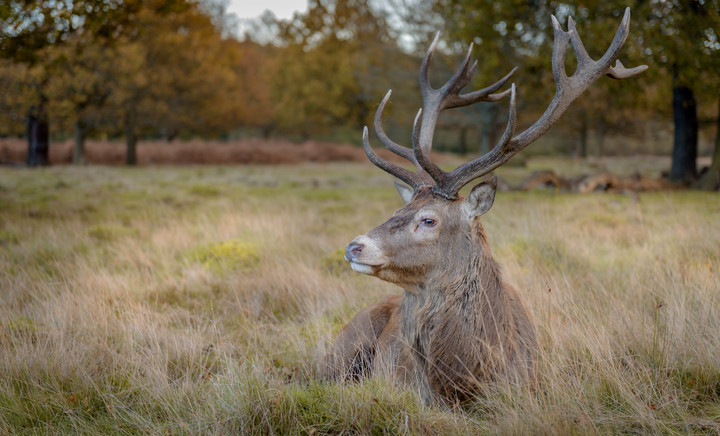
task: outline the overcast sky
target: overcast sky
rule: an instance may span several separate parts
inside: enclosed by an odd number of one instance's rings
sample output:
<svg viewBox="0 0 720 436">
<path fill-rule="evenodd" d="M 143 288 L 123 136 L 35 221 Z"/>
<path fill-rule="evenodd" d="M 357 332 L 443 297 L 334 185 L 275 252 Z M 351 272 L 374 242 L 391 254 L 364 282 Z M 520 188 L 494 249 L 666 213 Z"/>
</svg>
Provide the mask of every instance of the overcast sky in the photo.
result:
<svg viewBox="0 0 720 436">
<path fill-rule="evenodd" d="M 228 10 L 228 12 L 236 14 L 239 19 L 250 19 L 258 17 L 266 10 L 272 11 L 276 17 L 284 19 L 290 18 L 295 11 L 305 11 L 307 8 L 307 0 L 230 0 Z"/>
</svg>

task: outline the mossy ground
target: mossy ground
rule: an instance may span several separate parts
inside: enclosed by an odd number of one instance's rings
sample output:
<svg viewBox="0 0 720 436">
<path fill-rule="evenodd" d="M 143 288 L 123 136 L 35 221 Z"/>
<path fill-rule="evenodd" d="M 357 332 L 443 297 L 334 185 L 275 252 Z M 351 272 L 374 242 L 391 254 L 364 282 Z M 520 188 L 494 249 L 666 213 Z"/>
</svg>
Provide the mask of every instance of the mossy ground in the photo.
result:
<svg viewBox="0 0 720 436">
<path fill-rule="evenodd" d="M 270 167 L 98 168 L 0 169 L 0 434 L 135 433 L 205 434 L 252 433 L 308 434 L 647 433 L 717 433 L 720 429 L 720 197 L 713 193 L 669 192 L 632 196 L 501 192 L 483 222 L 493 250 L 508 280 L 519 289 L 532 312 L 541 343 L 541 384 L 536 393 L 501 385 L 461 409 L 423 405 L 412 390 L 396 387 L 377 377 L 352 385 L 318 383 L 315 364 L 337 331 L 361 308 L 398 289 L 392 285 L 351 272 L 342 261 L 342 247 L 353 238 L 385 220 L 401 204 L 389 177 L 367 163 Z M 509 168 L 501 175 L 514 183 L 539 165 L 582 171 L 582 163 L 547 159 Z"/>
</svg>

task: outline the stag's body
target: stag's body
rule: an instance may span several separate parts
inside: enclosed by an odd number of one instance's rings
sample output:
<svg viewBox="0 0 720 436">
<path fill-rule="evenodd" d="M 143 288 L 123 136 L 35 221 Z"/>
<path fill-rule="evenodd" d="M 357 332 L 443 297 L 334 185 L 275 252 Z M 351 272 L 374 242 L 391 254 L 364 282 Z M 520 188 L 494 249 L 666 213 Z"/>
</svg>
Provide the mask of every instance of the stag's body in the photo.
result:
<svg viewBox="0 0 720 436">
<path fill-rule="evenodd" d="M 409 269 L 402 268 L 408 261 L 397 256 L 373 274 L 405 287 L 404 295 L 391 296 L 361 311 L 343 330 L 323 365 L 327 378 L 355 377 L 363 373 L 385 367 L 399 382 L 416 381 L 424 397 L 431 398 L 434 392 L 451 400 L 464 400 L 473 396 L 483 385 L 502 379 L 523 383 L 535 384 L 537 345 L 534 327 L 517 291 L 502 280 L 500 268 L 491 255 L 481 223 L 477 217 L 465 222 L 460 202 L 448 209 L 445 199 L 438 198 L 427 188 L 418 191 L 410 204 L 399 210 L 391 220 L 360 238 L 365 244 L 384 245 L 380 247 L 385 253 L 390 246 L 401 251 L 410 244 L 416 253 L 406 252 L 406 256 L 413 257 L 425 248 L 439 251 L 432 262 Z M 428 238 L 426 247 L 393 230 L 413 224 L 419 211 L 438 213 L 438 202 L 443 206 L 438 238 Z M 374 262 L 360 255 L 359 261 Z"/>
<path fill-rule="evenodd" d="M 382 129 L 382 113 L 391 93 L 381 102 L 375 117 L 375 131 L 388 149 L 412 162 L 418 170 L 414 172 L 381 159 L 370 147 L 366 128 L 363 133 L 364 149 L 372 163 L 410 185 L 396 185 L 406 204 L 385 223 L 358 237 L 347 246 L 345 256 L 355 271 L 374 276 L 405 288 L 404 296 L 392 296 L 360 312 L 342 331 L 323 362 L 322 373 L 329 379 L 356 378 L 370 372 L 386 369 L 400 381 L 417 382 L 426 401 L 438 397 L 453 401 L 472 398 L 491 382 L 505 380 L 535 385 L 537 344 L 534 326 L 517 291 L 503 282 L 499 266 L 492 256 L 479 218 L 494 204 L 496 178 L 477 184 L 465 198 L 459 196 L 460 189 L 471 181 L 488 174 L 545 133 L 580 94 L 603 74 L 619 79 L 633 76 L 645 70 L 645 66 L 627 69 L 619 62 L 611 67 L 629 33 L 629 12 L 627 8 L 620 28 L 606 53 L 597 62 L 588 56 L 570 18 L 567 32 L 562 30 L 554 16 L 553 71 L 557 93 L 543 115 L 529 128 L 515 136 L 516 112 L 516 92 L 514 83 L 509 90 L 494 94 L 508 81 L 514 71 L 487 88 L 465 94 L 459 94 L 471 79 L 477 63 L 470 64 L 470 50 L 458 72 L 440 89 L 431 88 L 428 79 L 428 67 L 437 43 L 437 36 L 420 68 L 420 83 L 424 104 L 414 123 L 411 150 L 393 142 Z M 449 172 L 445 172 L 429 159 L 434 131 L 440 111 L 481 101 L 496 101 L 510 95 L 508 125 L 499 142 L 490 152 Z M 578 62 L 576 72 L 568 77 L 564 65 L 568 44 L 572 45 Z"/>
<path fill-rule="evenodd" d="M 418 293 L 406 292 L 399 309 L 401 314 L 400 331 L 403 346 L 409 348 L 417 367 L 413 374 L 419 382 L 425 397 L 429 397 L 434 393 L 453 400 L 466 400 L 479 392 L 482 386 L 494 381 L 505 380 L 533 385 L 536 378 L 536 363 L 537 346 L 535 330 L 528 313 L 515 289 L 502 281 L 498 265 L 486 251 L 476 248 L 468 254 L 467 263 L 449 277 L 420 289 Z M 481 228 L 478 223 L 477 233 L 472 236 L 474 242 L 485 245 Z"/>
</svg>

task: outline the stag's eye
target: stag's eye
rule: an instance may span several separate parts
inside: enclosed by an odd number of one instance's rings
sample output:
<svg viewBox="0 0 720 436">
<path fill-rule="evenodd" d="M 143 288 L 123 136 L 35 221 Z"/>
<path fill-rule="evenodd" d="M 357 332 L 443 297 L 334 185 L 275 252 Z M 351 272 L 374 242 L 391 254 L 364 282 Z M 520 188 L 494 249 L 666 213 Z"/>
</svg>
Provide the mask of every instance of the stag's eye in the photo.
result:
<svg viewBox="0 0 720 436">
<path fill-rule="evenodd" d="M 434 219 L 430 218 L 422 218 L 421 221 L 420 221 L 423 226 L 428 227 L 434 227 L 437 223 L 438 222 Z"/>
</svg>

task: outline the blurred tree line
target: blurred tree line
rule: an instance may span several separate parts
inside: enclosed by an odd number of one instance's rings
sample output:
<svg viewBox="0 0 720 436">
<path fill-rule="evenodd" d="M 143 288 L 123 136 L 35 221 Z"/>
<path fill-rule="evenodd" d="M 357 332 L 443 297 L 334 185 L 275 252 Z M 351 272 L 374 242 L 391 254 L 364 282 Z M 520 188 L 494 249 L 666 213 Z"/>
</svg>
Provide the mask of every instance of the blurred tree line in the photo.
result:
<svg viewBox="0 0 720 436">
<path fill-rule="evenodd" d="M 301 139 L 326 135 L 331 131 L 353 132 L 341 140 L 357 140 L 359 127 L 371 123 L 377 104 L 388 89 L 394 90 L 386 115 L 388 133 L 399 142 L 409 143 L 412 118 L 419 103 L 416 74 L 422 56 L 436 30 L 444 30 L 442 51 L 449 56 L 436 56 L 431 67 L 432 83 L 441 84 L 454 70 L 454 63 L 472 40 L 479 63 L 475 83 L 478 88 L 493 82 L 517 65 L 521 67 L 513 80 L 519 85 L 520 123 L 532 123 L 549 102 L 554 91 L 550 62 L 552 35 L 549 16 L 554 13 L 562 22 L 572 15 L 591 56 L 601 56 L 618 26 L 625 6 L 632 7 L 631 35 L 620 56 L 627 65 L 649 64 L 649 71 L 629 81 L 600 80 L 575 104 L 555 130 L 573 144 L 572 152 L 586 157 L 592 137 L 598 155 L 604 153 L 605 139 L 617 133 L 643 135 L 651 122 L 673 119 L 675 136 L 671 177 L 677 180 L 697 180 L 698 128 L 720 122 L 720 0 L 661 0 L 656 2 L 605 0 L 559 1 L 493 0 L 392 0 L 369 2 L 362 0 L 308 0 L 308 10 L 284 21 L 267 14 L 239 40 L 231 31 L 232 23 L 222 0 L 11 0 L 0 3 L 0 135 L 22 135 L 29 112 L 48 119 L 54 135 L 75 135 L 74 162 L 84 162 L 84 141 L 90 134 L 126 138 L 128 163 L 135 163 L 137 138 L 163 138 L 169 141 L 178 136 L 224 136 L 240 129 L 265 136 L 291 136 Z M 461 153 L 490 149 L 505 126 L 504 105 L 484 103 L 449 112 L 438 126 L 437 141 Z M 703 184 L 716 184 L 720 173 L 720 141 L 717 137 L 712 168 L 704 175 Z"/>
<path fill-rule="evenodd" d="M 510 0 L 499 2 L 488 0 L 434 0 L 435 11 L 442 16 L 453 38 L 457 40 L 473 40 L 482 54 L 480 74 L 500 74 L 504 61 L 523 66 L 517 79 L 526 100 L 530 90 L 533 100 L 549 101 L 553 91 L 550 66 L 552 36 L 549 15 L 554 13 L 562 23 L 572 16 L 589 53 L 596 58 L 602 55 L 627 6 L 632 9 L 631 32 L 619 58 L 627 65 L 647 64 L 651 68 L 640 76 L 626 81 L 601 80 L 596 83 L 577 101 L 565 116 L 575 128 L 581 157 L 587 155 L 588 136 L 592 130 L 597 137 L 601 152 L 605 134 L 614 131 L 642 131 L 640 124 L 655 119 L 672 119 L 674 127 L 673 163 L 669 175 L 671 179 L 684 182 L 697 180 L 698 131 L 701 124 L 716 124 L 714 154 L 711 167 L 704 173 L 699 185 L 709 188 L 720 184 L 720 0 L 664 0 L 654 1 L 584 0 L 580 1 Z M 575 61 L 569 55 L 568 65 Z"/>
<path fill-rule="evenodd" d="M 22 133 L 24 114 L 32 107 L 38 114 L 46 114 L 54 132 L 73 132 L 75 140 L 73 162 L 84 163 L 84 143 L 88 135 L 103 133 L 127 138 L 127 163 L 135 163 L 137 137 L 150 133 L 170 140 L 181 133 L 212 134 L 228 130 L 242 120 L 242 113 L 247 110 L 240 97 L 244 92 L 237 77 L 242 65 L 241 43 L 225 36 L 212 11 L 211 2 L 205 5 L 186 0 L 66 0 L 62 1 L 11 1 L 0 6 L 2 25 L 0 79 L 3 95 L 0 99 L 3 134 Z"/>
</svg>

